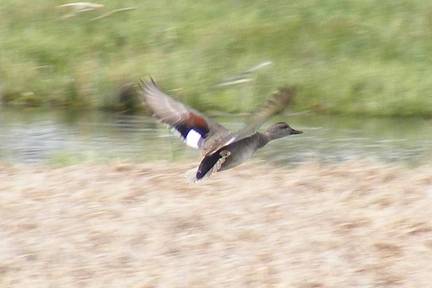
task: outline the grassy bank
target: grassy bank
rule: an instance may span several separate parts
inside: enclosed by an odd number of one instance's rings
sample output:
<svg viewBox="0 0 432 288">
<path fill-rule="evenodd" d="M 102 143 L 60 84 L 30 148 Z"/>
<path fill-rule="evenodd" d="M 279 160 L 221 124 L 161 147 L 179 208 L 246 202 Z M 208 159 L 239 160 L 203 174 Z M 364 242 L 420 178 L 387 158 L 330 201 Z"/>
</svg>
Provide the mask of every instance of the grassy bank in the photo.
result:
<svg viewBox="0 0 432 288">
<path fill-rule="evenodd" d="M 113 0 L 101 1 L 103 8 L 64 19 L 65 11 L 56 7 L 60 1 L 48 0 L 29 1 L 19 0 L 1 0 L 0 5 L 0 84 L 3 103 L 41 106 L 116 107 L 119 86 L 150 74 L 187 101 L 198 108 L 231 111 L 248 110 L 280 85 L 296 85 L 299 92 L 295 108 L 337 113 L 383 115 L 432 115 L 432 99 L 429 95 L 432 87 L 432 3 L 423 0 L 347 1 L 326 0 L 284 1 L 195 1 L 191 0 L 169 1 L 127 1 Z M 252 74 L 250 83 L 222 88 L 214 86 L 223 80 L 265 61 L 274 63 Z M 118 8 L 134 8 L 97 19 L 100 15 Z"/>
</svg>

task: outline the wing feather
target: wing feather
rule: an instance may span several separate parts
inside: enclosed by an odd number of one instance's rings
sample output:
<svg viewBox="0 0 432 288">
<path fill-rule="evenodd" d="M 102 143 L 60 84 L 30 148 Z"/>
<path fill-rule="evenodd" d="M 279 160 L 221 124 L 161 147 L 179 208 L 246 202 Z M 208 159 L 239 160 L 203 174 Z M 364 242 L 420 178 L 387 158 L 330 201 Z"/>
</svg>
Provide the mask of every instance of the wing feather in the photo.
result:
<svg viewBox="0 0 432 288">
<path fill-rule="evenodd" d="M 258 108 L 246 121 L 247 125 L 234 134 L 236 135 L 236 141 L 247 137 L 255 133 L 258 128 L 269 119 L 274 116 L 284 111 L 285 108 L 290 105 L 295 95 L 295 89 L 290 87 L 282 87 L 277 90 L 272 96 L 267 99 L 265 103 Z"/>
<path fill-rule="evenodd" d="M 153 113 L 153 116 L 174 129 L 178 132 L 188 146 L 195 148 L 202 149 L 207 138 L 217 133 L 226 133 L 228 130 L 221 125 L 209 119 L 199 112 L 174 99 L 162 91 L 154 80 L 150 78 L 150 81 L 141 81 L 141 93 L 147 105 Z"/>
</svg>

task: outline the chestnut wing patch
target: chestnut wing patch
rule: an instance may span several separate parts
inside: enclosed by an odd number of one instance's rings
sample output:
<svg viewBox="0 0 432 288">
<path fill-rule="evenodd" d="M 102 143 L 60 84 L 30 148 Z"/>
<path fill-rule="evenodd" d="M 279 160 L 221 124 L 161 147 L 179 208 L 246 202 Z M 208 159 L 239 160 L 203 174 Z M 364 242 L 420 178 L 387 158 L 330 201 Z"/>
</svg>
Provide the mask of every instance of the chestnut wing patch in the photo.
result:
<svg viewBox="0 0 432 288">
<path fill-rule="evenodd" d="M 213 124 L 198 112 L 190 108 L 161 91 L 152 78 L 151 81 L 141 83 L 142 90 L 142 94 L 148 107 L 153 112 L 153 116 L 169 126 L 181 136 L 184 141 L 188 146 L 199 149 L 203 147 L 204 140 L 208 135 L 211 128 L 209 127 L 221 126 L 213 123 Z"/>
<path fill-rule="evenodd" d="M 179 121 L 172 126 L 180 135 L 186 144 L 191 147 L 196 148 L 201 148 L 203 143 L 209 132 L 209 128 L 207 123 L 204 118 L 191 112 L 187 112 L 189 113 Z"/>
</svg>

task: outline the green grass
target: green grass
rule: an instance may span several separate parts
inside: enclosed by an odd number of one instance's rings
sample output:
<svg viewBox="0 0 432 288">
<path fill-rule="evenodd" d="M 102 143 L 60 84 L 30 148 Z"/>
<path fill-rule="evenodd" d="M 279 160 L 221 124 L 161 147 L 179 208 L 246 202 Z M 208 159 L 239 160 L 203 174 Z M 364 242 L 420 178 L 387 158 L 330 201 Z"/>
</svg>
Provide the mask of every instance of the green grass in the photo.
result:
<svg viewBox="0 0 432 288">
<path fill-rule="evenodd" d="M 1 0 L 0 5 L 0 84 L 4 102 L 17 105 L 90 108 L 116 107 L 119 87 L 125 83 L 132 82 L 151 74 L 166 88 L 175 89 L 178 96 L 197 108 L 206 110 L 245 111 L 260 102 L 279 86 L 296 85 L 299 93 L 295 105 L 295 110 L 313 110 L 330 113 L 361 114 L 385 116 L 432 115 L 432 2 L 421 0 L 366 0 L 240 1 L 181 0 L 175 1 L 127 1 L 113 0 L 101 1 L 105 6 L 103 12 L 89 12 L 67 19 L 62 19 L 57 0 Z M 228 77 L 241 72 L 263 61 L 272 61 L 274 65 L 255 72 L 252 83 L 216 89 L 215 84 Z M 116 14 L 97 21 L 90 20 L 108 10 L 136 6 L 135 10 Z"/>
</svg>

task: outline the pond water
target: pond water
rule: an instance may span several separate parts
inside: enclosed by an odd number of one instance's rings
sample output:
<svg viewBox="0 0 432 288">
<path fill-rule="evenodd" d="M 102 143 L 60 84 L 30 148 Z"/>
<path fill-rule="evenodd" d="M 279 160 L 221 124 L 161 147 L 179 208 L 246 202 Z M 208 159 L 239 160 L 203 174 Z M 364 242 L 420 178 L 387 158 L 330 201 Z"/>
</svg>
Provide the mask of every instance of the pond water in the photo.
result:
<svg viewBox="0 0 432 288">
<path fill-rule="evenodd" d="M 141 115 L 127 115 L 115 113 L 91 112 L 83 113 L 31 110 L 4 109 L 0 110 L 0 161 L 15 163 L 45 163 L 91 161 L 109 161 L 113 160 L 141 162 L 159 160 L 180 160 L 189 158 L 193 161 L 198 161 L 199 153 L 187 147 L 163 125 L 158 124 L 151 118 Z M 288 121 L 293 128 L 304 130 L 304 134 L 281 139 L 270 144 L 258 152 L 256 157 L 284 165 L 293 164 L 311 160 L 328 161 L 340 161 L 354 159 L 367 159 L 414 164 L 426 163 L 432 159 L 432 120 L 416 118 L 360 118 L 315 115 L 310 113 L 281 115 L 273 121 Z M 242 116 L 220 116 L 215 118 L 233 131 L 242 127 Z"/>
</svg>

